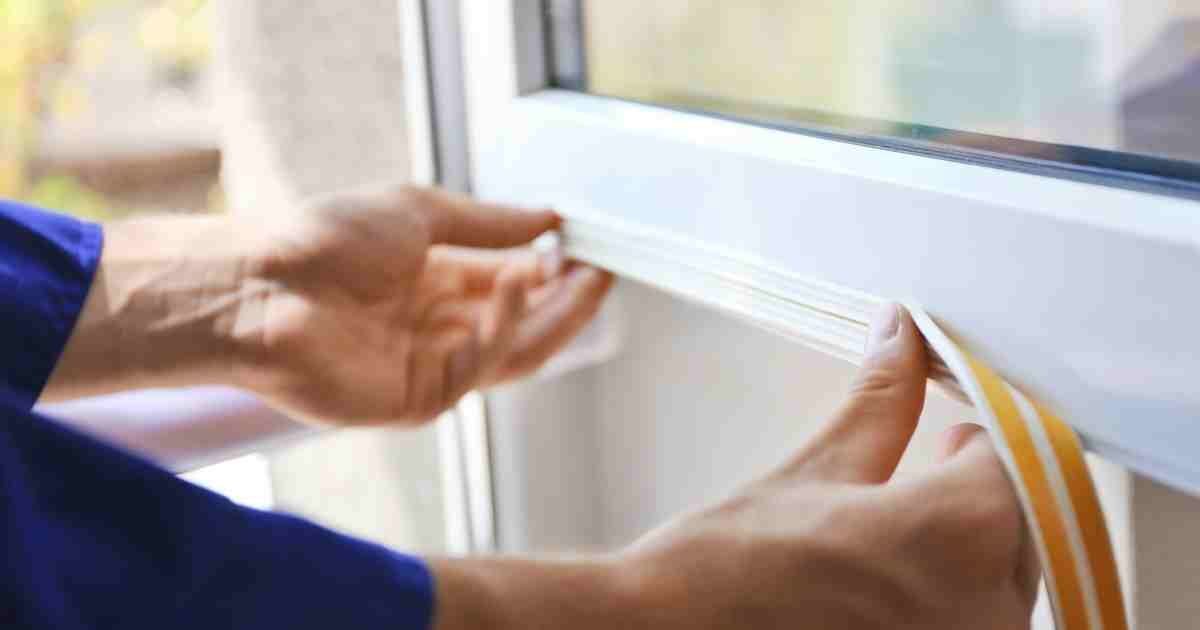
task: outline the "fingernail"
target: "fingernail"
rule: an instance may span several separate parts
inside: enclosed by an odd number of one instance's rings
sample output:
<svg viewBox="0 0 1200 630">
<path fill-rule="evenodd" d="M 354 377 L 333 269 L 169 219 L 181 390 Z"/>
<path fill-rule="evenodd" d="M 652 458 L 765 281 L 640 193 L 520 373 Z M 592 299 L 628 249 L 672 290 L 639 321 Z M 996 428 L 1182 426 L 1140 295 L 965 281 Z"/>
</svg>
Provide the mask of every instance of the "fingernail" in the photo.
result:
<svg viewBox="0 0 1200 630">
<path fill-rule="evenodd" d="M 865 354 L 870 355 L 874 353 L 889 340 L 895 337 L 899 333 L 900 319 L 899 305 L 890 302 L 877 311 L 871 322 L 865 349 Z"/>
</svg>

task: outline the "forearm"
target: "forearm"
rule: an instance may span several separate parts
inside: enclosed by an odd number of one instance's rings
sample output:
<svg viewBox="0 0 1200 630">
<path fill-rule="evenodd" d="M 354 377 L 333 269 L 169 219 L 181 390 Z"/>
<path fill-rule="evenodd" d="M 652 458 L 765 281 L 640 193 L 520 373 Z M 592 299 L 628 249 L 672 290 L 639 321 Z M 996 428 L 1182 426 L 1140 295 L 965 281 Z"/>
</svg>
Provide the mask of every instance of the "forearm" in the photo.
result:
<svg viewBox="0 0 1200 630">
<path fill-rule="evenodd" d="M 46 388 L 42 384 L 57 351 L 42 354 L 40 369 L 26 387 L 51 400 L 134 388 L 213 384 L 247 388 L 293 418 L 339 424 L 427 422 L 451 406 L 467 391 L 529 374 L 573 336 L 595 312 L 612 280 L 604 273 L 577 265 L 546 274 L 522 254 L 480 251 L 523 246 L 560 223 L 557 215 L 481 204 L 432 190 L 402 188 L 334 197 L 314 203 L 279 223 L 241 222 L 235 217 L 158 217 L 109 225 L 97 265 L 95 229 L 85 278 L 75 278 L 70 308 L 29 310 L 61 315 L 53 332 L 57 343 L 73 329 Z M 92 274 L 96 277 L 86 301 L 80 287 Z"/>
<path fill-rule="evenodd" d="M 255 245 L 248 231 L 238 230 L 231 220 L 223 217 L 153 217 L 106 225 L 104 250 L 87 301 L 42 397 L 46 401 L 134 388 L 200 384 L 233 384 L 236 367 L 251 339 L 260 332 L 267 285 L 252 279 Z"/>
<path fill-rule="evenodd" d="M 615 628 L 634 630 L 650 627 L 646 607 L 639 603 L 641 593 L 634 576 L 618 561 L 602 558 L 578 559 L 563 561 L 511 558 L 454 558 L 429 560 L 436 584 L 434 630 L 462 630 L 484 628 L 491 630 L 541 629 L 604 630 Z"/>
</svg>

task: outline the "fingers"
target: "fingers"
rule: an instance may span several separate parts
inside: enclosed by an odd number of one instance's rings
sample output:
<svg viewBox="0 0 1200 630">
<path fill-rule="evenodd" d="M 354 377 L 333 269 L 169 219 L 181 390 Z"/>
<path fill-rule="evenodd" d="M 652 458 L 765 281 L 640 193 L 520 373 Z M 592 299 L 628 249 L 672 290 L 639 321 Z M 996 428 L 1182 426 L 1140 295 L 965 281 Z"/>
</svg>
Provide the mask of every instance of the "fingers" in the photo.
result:
<svg viewBox="0 0 1200 630">
<path fill-rule="evenodd" d="M 477 320 L 474 334 L 465 338 L 456 351 L 448 355 L 444 363 L 445 385 L 443 392 L 443 405 L 450 405 L 499 369 L 513 344 L 521 321 L 526 311 L 526 285 L 518 269 L 507 269 L 499 275 L 489 304 L 482 317 Z"/>
<path fill-rule="evenodd" d="M 497 376 L 499 380 L 512 379 L 532 372 L 563 347 L 589 322 L 598 310 L 613 282 L 613 276 L 607 272 L 587 266 L 578 265 L 571 268 L 561 277 L 541 289 L 537 304 L 528 314 L 522 323 L 508 357 Z"/>
<path fill-rule="evenodd" d="M 532 211 L 515 207 L 478 201 L 466 196 L 435 189 L 412 189 L 408 193 L 415 196 L 413 203 L 425 212 L 430 220 L 432 242 L 472 247 L 501 248 L 512 247 L 528 243 L 544 232 L 557 228 L 561 221 L 557 214 L 549 210 Z"/>
<path fill-rule="evenodd" d="M 967 529 L 991 529 L 991 534 L 1011 541 L 1008 554 L 1013 570 L 1013 580 L 1022 598 L 1031 608 L 1038 595 L 1038 585 L 1042 577 L 1042 568 L 1022 514 L 1020 502 L 987 432 L 977 425 L 963 424 L 950 427 L 942 437 L 943 458 L 941 462 L 907 488 L 898 488 L 901 503 L 929 504 L 935 496 L 948 517 L 968 518 Z"/>
<path fill-rule="evenodd" d="M 986 431 L 980 426 L 974 424 L 962 423 L 949 428 L 942 434 L 937 465 L 926 472 L 926 477 L 953 485 L 963 479 L 986 479 L 991 483 L 1004 487 L 1009 485 L 1003 466 Z"/>
<path fill-rule="evenodd" d="M 949 459 L 961 451 L 975 436 L 985 431 L 981 426 L 971 423 L 960 423 L 949 428 L 941 435 L 937 451 L 936 461 L 940 463 Z"/>
<path fill-rule="evenodd" d="M 401 410 L 401 414 L 414 416 L 421 420 L 434 418 L 448 406 L 446 401 L 450 370 L 445 368 L 453 354 L 469 340 L 464 336 L 457 338 L 436 338 L 418 341 L 418 347 L 409 355 L 410 366 L 407 371 L 410 380 L 408 409 Z"/>
<path fill-rule="evenodd" d="M 435 305 L 425 315 L 428 334 L 436 338 L 439 331 L 474 330 L 475 334 L 458 339 L 453 350 L 438 353 L 440 359 L 431 365 L 445 365 L 443 406 L 450 404 L 475 387 L 506 381 L 532 372 L 570 341 L 596 313 L 613 281 L 611 274 L 584 265 L 575 265 L 547 284 L 529 290 L 524 270 L 519 267 L 506 267 L 497 276 L 493 292 L 486 301 L 472 298 L 448 301 Z M 437 379 L 421 377 L 421 385 L 427 385 Z M 414 384 L 414 391 L 425 391 Z M 419 372 L 422 366 L 413 366 Z"/>
<path fill-rule="evenodd" d="M 928 482 L 945 486 L 959 485 L 964 482 L 975 483 L 986 483 L 986 491 L 1002 491 L 1006 494 L 1012 494 L 1011 486 L 999 457 L 995 451 L 987 432 L 981 427 L 971 424 L 961 424 L 948 429 L 943 435 L 943 448 L 946 455 L 941 462 L 925 473 L 924 477 Z"/>
<path fill-rule="evenodd" d="M 1031 608 L 1036 597 L 1040 578 L 1040 567 L 1032 540 L 1025 525 L 1019 500 L 987 432 L 977 425 L 959 424 L 943 433 L 939 463 L 925 473 L 885 487 L 885 495 L 895 511 L 919 517 L 909 521 L 918 523 L 942 545 L 942 551 L 961 562 L 965 559 L 991 579 L 1010 580 L 1024 605 Z"/>
<path fill-rule="evenodd" d="M 500 273 L 512 267 L 522 276 L 528 286 L 540 285 L 556 274 L 547 258 L 532 250 L 508 251 L 485 250 L 445 245 L 432 247 L 427 255 L 425 276 L 440 283 L 452 282 L 455 293 L 479 294 L 491 292 Z"/>
<path fill-rule="evenodd" d="M 914 432 L 924 403 L 928 363 L 922 338 L 908 313 L 897 305 L 888 305 L 877 316 L 869 332 L 866 356 L 847 399 L 827 424 L 809 444 L 777 474 L 790 477 L 798 476 L 854 483 L 880 483 L 890 478 Z"/>
<path fill-rule="evenodd" d="M 501 365 L 513 346 L 521 323 L 526 313 L 526 289 L 524 280 L 519 270 L 511 269 L 503 272 L 497 280 L 491 308 L 480 324 L 479 335 L 483 352 L 481 358 L 482 372 L 479 377 L 485 378 Z"/>
<path fill-rule="evenodd" d="M 1013 578 L 1020 593 L 1031 606 L 1036 597 L 1041 575 L 1041 568 L 1033 542 L 1024 523 L 1019 502 L 988 435 L 982 427 L 974 424 L 959 424 L 947 430 L 942 436 L 943 464 L 932 471 L 931 478 L 935 493 L 964 484 L 969 484 L 969 494 L 987 495 L 989 499 L 1001 501 L 999 511 L 1017 517 L 1010 520 L 1010 526 L 1016 525 L 1019 542 Z"/>
</svg>

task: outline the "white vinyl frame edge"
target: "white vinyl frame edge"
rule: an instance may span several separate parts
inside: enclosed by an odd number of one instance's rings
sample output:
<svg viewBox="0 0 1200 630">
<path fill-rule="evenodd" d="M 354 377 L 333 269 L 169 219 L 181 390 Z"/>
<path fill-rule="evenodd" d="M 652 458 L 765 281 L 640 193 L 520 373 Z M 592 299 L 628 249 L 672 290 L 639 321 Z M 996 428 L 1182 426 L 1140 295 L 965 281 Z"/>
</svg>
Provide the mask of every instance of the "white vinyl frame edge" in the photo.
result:
<svg viewBox="0 0 1200 630">
<path fill-rule="evenodd" d="M 859 363 L 869 319 L 882 302 L 877 297 L 803 277 L 747 259 L 736 252 L 724 251 L 712 245 L 687 241 L 665 232 L 595 214 L 584 214 L 575 208 L 564 230 L 566 252 L 571 257 L 598 265 L 623 277 L 657 287 L 690 300 L 723 310 L 819 351 L 853 363 Z"/>
<path fill-rule="evenodd" d="M 405 75 L 406 118 L 408 122 L 413 183 L 420 185 L 439 185 L 451 189 L 461 189 L 467 185 L 465 174 L 466 149 L 454 126 L 461 115 L 462 97 L 458 90 L 461 70 L 448 56 L 448 52 L 458 53 L 456 5 L 435 0 L 398 0 L 402 53 Z M 480 394 L 470 393 L 452 409 L 444 413 L 436 421 L 447 553 L 458 555 L 495 551 L 495 530 L 487 410 Z"/>
<path fill-rule="evenodd" d="M 1200 469 L 1186 444 L 1200 444 L 1200 423 L 1190 422 L 1200 405 L 1183 379 L 1196 361 L 1174 355 L 1191 314 L 1200 314 L 1200 300 L 1181 292 L 1181 275 L 1200 268 L 1200 204 L 1190 200 L 889 151 L 654 107 L 546 89 L 545 61 L 529 62 L 544 39 L 538 0 L 463 0 L 461 16 L 474 182 L 479 195 L 511 201 L 551 204 L 574 219 L 568 231 L 569 247 L 577 255 L 653 285 L 747 317 L 826 352 L 855 361 L 870 311 L 882 298 L 921 301 L 970 346 L 1009 378 L 1060 410 L 1081 433 L 1090 450 L 1184 490 L 1200 491 Z M 819 191 L 828 208 L 818 221 L 785 216 L 776 201 L 790 190 Z M 812 254 L 783 251 L 773 233 L 798 228 L 795 248 L 811 247 Z M 761 235 L 741 230 L 736 219 L 722 221 L 714 207 L 758 221 Z M 739 262 L 706 274 L 714 250 L 724 250 Z M 892 241 L 910 241 L 921 258 L 863 229 L 876 222 Z M 871 256 L 898 264 L 873 267 L 862 262 Z M 897 218 L 902 211 L 917 212 L 909 223 Z M 972 270 L 980 285 L 971 285 L 963 270 Z M 1113 374 L 1087 371 L 1111 365 Z"/>
</svg>

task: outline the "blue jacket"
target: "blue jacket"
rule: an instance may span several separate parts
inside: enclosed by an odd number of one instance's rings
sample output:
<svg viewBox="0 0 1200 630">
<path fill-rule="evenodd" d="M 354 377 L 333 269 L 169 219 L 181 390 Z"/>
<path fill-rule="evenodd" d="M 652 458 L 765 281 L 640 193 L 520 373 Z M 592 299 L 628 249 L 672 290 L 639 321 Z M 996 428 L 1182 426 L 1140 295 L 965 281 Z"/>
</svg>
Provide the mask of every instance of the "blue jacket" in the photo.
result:
<svg viewBox="0 0 1200 630">
<path fill-rule="evenodd" d="M 85 436 L 30 410 L 54 367 L 81 310 L 98 262 L 103 240 L 101 227 L 0 199 L 0 628 L 119 628 L 127 630 L 265 628 L 423 629 L 430 626 L 434 587 L 428 570 L 419 560 L 329 531 L 295 517 L 249 509 L 181 480 L 146 461 Z"/>
</svg>

